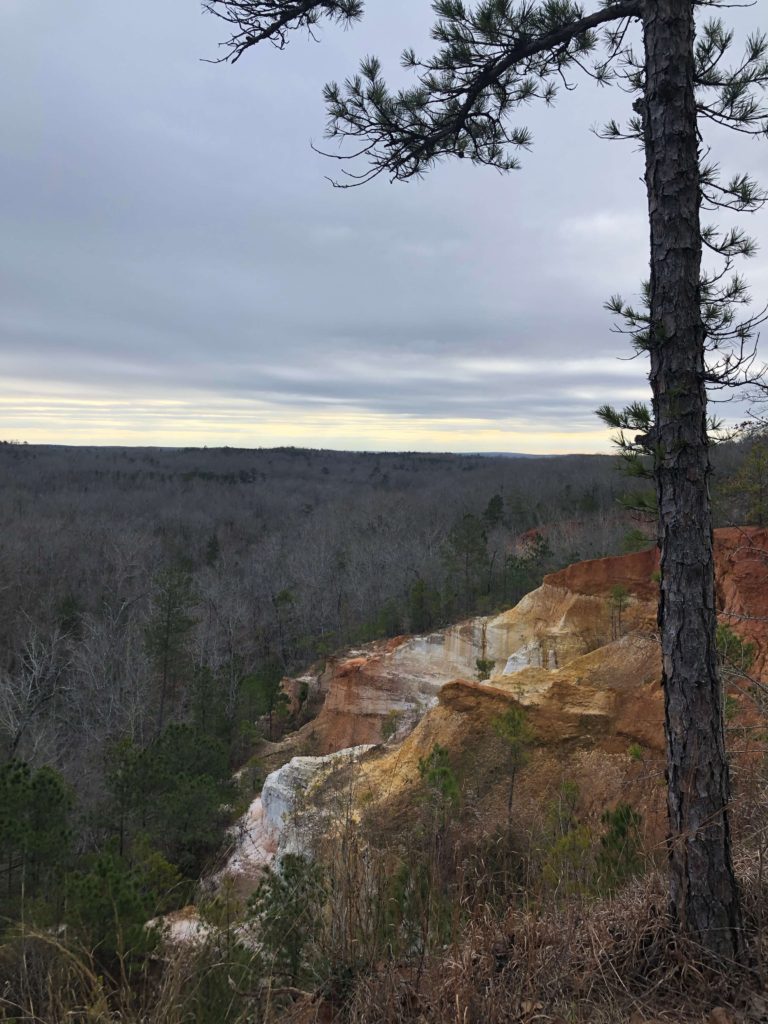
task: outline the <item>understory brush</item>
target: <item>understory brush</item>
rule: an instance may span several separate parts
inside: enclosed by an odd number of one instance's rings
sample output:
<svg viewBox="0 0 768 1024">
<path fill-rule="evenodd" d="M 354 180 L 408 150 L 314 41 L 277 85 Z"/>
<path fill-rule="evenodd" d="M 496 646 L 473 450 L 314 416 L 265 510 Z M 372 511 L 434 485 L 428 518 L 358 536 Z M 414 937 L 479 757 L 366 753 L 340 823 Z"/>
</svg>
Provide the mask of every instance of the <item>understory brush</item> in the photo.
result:
<svg viewBox="0 0 768 1024">
<path fill-rule="evenodd" d="M 672 930 L 667 913 L 662 849 L 646 849 L 641 814 L 621 801 L 597 816 L 573 780 L 561 779 L 548 794 L 526 804 L 514 783 L 537 739 L 522 712 L 490 719 L 475 742 L 495 745 L 493 782 L 484 781 L 475 756 L 436 743 L 415 763 L 413 785 L 389 800 L 372 800 L 370 785 L 342 759 L 312 794 L 310 811 L 297 805 L 292 823 L 308 854 L 286 853 L 246 898 L 231 879 L 201 892 L 196 914 L 177 918 L 188 939 L 172 942 L 146 920 L 179 905 L 190 884 L 134 824 L 150 829 L 161 807 L 117 801 L 119 829 L 110 848 L 58 876 L 63 885 L 61 917 L 39 917 L 34 902 L 24 902 L 27 880 L 54 870 L 51 851 L 66 833 L 21 817 L 13 857 L 24 856 L 11 875 L 24 912 L 0 934 L 0 1020 L 57 1024 L 436 1024 L 451 1020 L 464 1024 L 614 1024 L 631 1019 L 698 1024 L 718 1005 L 734 1009 L 733 1024 L 768 1020 L 759 987 L 767 977 L 763 932 L 768 898 L 764 760 L 754 760 L 754 778 L 742 778 L 739 808 L 740 872 L 751 961 L 750 971 L 712 962 Z M 227 779 L 219 748 L 196 746 L 184 729 L 170 728 L 173 758 L 121 752 L 116 779 L 141 771 L 146 802 L 153 778 L 158 793 L 174 795 L 179 759 L 208 751 L 210 781 Z M 35 776 L 18 772 L 7 777 L 23 796 L 35 786 Z"/>
<path fill-rule="evenodd" d="M 313 969 L 291 983 L 289 968 L 232 934 L 212 933 L 201 944 L 171 951 L 163 960 L 149 959 L 131 975 L 99 973 L 90 955 L 49 936 L 10 937 L 0 951 L 0 971 L 6 979 L 0 1000 L 0 1020 L 87 1024 L 301 1024 L 328 1022 L 343 1024 L 442 1024 L 447 1021 L 495 1024 L 519 1021 L 541 1024 L 614 1024 L 629 1020 L 701 1024 L 716 1006 L 729 1008 L 723 1021 L 764 1022 L 768 1009 L 759 975 L 708 962 L 703 952 L 682 940 L 669 926 L 663 873 L 653 870 L 626 883 L 612 895 L 590 899 L 574 898 L 543 908 L 510 905 L 503 915 L 486 906 L 475 907 L 452 940 L 424 951 L 360 960 L 334 960 L 335 948 L 324 946 L 330 933 L 314 934 L 298 956 L 311 955 Z M 764 940 L 757 923 L 767 894 L 751 870 L 743 879 L 750 942 L 755 953 Z"/>
<path fill-rule="evenodd" d="M 765 965 L 763 932 L 768 884 L 752 840 L 739 859 L 753 968 L 749 973 L 711 962 L 672 931 L 667 916 L 663 868 L 642 849 L 640 815 L 622 803 L 592 821 L 580 816 L 578 787 L 565 781 L 542 810 L 541 821 L 524 829 L 511 829 L 507 819 L 484 831 L 471 802 L 462 803 L 462 789 L 448 750 L 437 745 L 419 762 L 419 787 L 406 822 L 369 808 L 360 820 L 347 791 L 340 788 L 336 818 L 326 818 L 314 841 L 314 856 L 286 855 L 277 869 L 267 870 L 255 892 L 245 901 L 225 886 L 200 906 L 200 928 L 186 945 L 156 945 L 149 934 L 121 927 L 122 903 L 113 901 L 115 924 L 108 958 L 83 943 L 84 929 L 31 930 L 19 923 L 5 934 L 0 950 L 0 1020 L 79 1024 L 414 1024 L 527 1022 L 541 1024 L 617 1024 L 628 1019 L 700 1023 L 715 1006 L 732 1007 L 737 1023 L 767 1020 L 768 1007 L 759 992 Z"/>
</svg>

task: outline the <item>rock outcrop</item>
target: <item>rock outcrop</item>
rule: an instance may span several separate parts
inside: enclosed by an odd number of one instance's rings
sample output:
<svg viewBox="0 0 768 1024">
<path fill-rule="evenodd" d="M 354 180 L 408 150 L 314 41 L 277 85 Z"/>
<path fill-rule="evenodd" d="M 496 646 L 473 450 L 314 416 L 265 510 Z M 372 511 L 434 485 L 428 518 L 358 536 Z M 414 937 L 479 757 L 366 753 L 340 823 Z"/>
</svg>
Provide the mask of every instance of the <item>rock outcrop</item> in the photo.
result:
<svg viewBox="0 0 768 1024">
<path fill-rule="evenodd" d="M 227 879 L 235 883 L 236 888 L 245 893 L 253 889 L 265 868 L 286 854 L 306 854 L 311 844 L 311 831 L 321 827 L 322 818 L 313 799 L 313 791 L 338 768 L 355 764 L 371 747 L 364 745 L 338 751 L 324 756 L 297 756 L 267 776 L 260 794 L 250 805 L 233 830 L 233 847 L 224 865 L 214 879 L 216 885 Z"/>
<path fill-rule="evenodd" d="M 490 807 L 503 803 L 499 769 L 505 753 L 493 730 L 493 720 L 511 703 L 524 706 L 536 739 L 528 765 L 519 782 L 519 813 L 532 819 L 564 778 L 576 783 L 582 796 L 582 813 L 598 816 L 608 806 L 624 799 L 641 811 L 648 831 L 658 840 L 664 833 L 663 700 L 656 620 L 658 554 L 654 548 L 634 554 L 579 563 L 546 577 L 542 585 L 513 608 L 498 615 L 473 619 L 429 636 L 402 638 L 369 646 L 327 666 L 322 684 L 327 694 L 320 715 L 302 731 L 304 740 L 322 753 L 355 743 L 380 743 L 385 722 L 398 722 L 395 739 L 364 759 L 353 777 L 367 807 L 405 799 L 418 782 L 418 762 L 439 742 L 468 767 L 470 788 Z M 768 656 L 768 530 L 747 528 L 716 531 L 716 575 L 720 618 L 757 647 L 754 674 L 763 674 Z M 741 722 L 751 716 L 749 700 L 733 691 Z M 494 663 L 489 680 L 477 681 L 476 659 Z"/>
<path fill-rule="evenodd" d="M 476 618 L 425 636 L 400 637 L 367 645 L 362 649 L 348 652 L 344 657 L 331 659 L 309 682 L 310 688 L 325 693 L 324 704 L 317 718 L 302 729 L 298 737 L 320 755 L 345 747 L 382 742 L 385 722 L 395 738 L 406 734 L 430 707 L 435 705 L 440 688 L 452 679 L 474 675 L 478 658 L 487 656 L 486 619 Z"/>
<path fill-rule="evenodd" d="M 322 756 L 297 756 L 269 775 L 265 781 L 259 801 L 263 811 L 263 824 L 275 843 L 274 855 L 278 860 L 285 854 L 305 854 L 310 844 L 310 838 L 302 827 L 305 811 L 309 808 L 309 817 L 317 826 L 317 815 L 312 813 L 312 791 L 337 768 L 355 763 L 370 749 L 371 745 L 359 745 Z"/>
<path fill-rule="evenodd" d="M 513 608 L 494 616 L 475 618 L 426 636 L 401 637 L 370 645 L 328 662 L 322 671 L 304 678 L 326 695 L 321 712 L 298 736 L 305 746 L 320 754 L 363 743 L 381 743 L 383 726 L 396 727 L 395 739 L 404 736 L 436 702 L 443 687 L 456 679 L 475 680 L 478 659 L 493 663 L 491 680 L 514 681 L 514 687 L 540 685 L 544 677 L 531 675 L 531 670 L 559 671 L 596 650 L 603 653 L 579 665 L 582 682 L 613 678 L 627 695 L 636 683 L 659 677 L 658 657 L 653 653 L 656 617 L 658 554 L 655 548 L 638 553 L 578 563 L 546 577 L 541 587 L 526 596 Z M 768 552 L 768 530 L 755 528 L 717 530 L 715 536 L 717 592 L 721 619 L 757 646 L 756 673 L 764 672 L 768 656 Z M 611 653 L 611 645 L 627 636 L 633 638 L 631 658 Z"/>
<path fill-rule="evenodd" d="M 391 808 L 390 821 L 407 805 L 419 780 L 419 762 L 440 742 L 461 766 L 467 796 L 477 807 L 478 820 L 497 823 L 504 812 L 504 747 L 492 724 L 509 705 L 523 706 L 535 738 L 526 767 L 517 784 L 516 813 L 522 820 L 535 821 L 563 779 L 578 785 L 582 814 L 596 816 L 621 799 L 640 810 L 648 835 L 659 841 L 664 833 L 664 751 L 660 653 L 656 631 L 658 553 L 651 549 L 634 554 L 579 563 L 546 577 L 542 585 L 512 608 L 495 616 L 475 618 L 427 636 L 402 637 L 350 652 L 302 679 L 302 684 L 326 694 L 320 714 L 284 743 L 270 747 L 270 758 L 287 762 L 268 776 L 260 798 L 250 807 L 229 871 L 246 879 L 257 877 L 264 864 L 285 852 L 307 852 L 311 834 L 328 826 L 331 802 L 339 792 L 326 782 L 337 769 L 357 808 Z M 758 650 L 753 672 L 759 678 L 768 666 L 768 530 L 749 528 L 716 532 L 716 578 L 720 617 Z M 748 697 L 735 689 L 736 714 L 742 725 L 755 718 Z M 494 663 L 489 679 L 478 681 L 476 660 Z M 318 756 L 293 756 L 298 749 Z"/>
<path fill-rule="evenodd" d="M 516 607 L 495 616 L 474 618 L 425 636 L 399 637 L 389 641 L 375 643 L 331 661 L 313 677 L 303 677 L 304 682 L 326 694 L 320 714 L 291 740 L 292 745 L 304 745 L 320 755 L 358 744 L 380 743 L 390 732 L 395 740 L 404 737 L 436 702 L 442 687 L 456 679 L 477 679 L 477 659 L 492 663 L 491 678 L 513 677 L 522 683 L 521 673 L 529 669 L 559 670 L 576 658 L 604 646 L 621 634 L 650 634 L 655 618 L 654 590 L 655 551 L 589 563 L 582 580 L 569 569 L 546 578 L 542 586 L 524 598 Z M 620 610 L 612 605 L 612 588 L 619 586 L 627 591 Z"/>
</svg>

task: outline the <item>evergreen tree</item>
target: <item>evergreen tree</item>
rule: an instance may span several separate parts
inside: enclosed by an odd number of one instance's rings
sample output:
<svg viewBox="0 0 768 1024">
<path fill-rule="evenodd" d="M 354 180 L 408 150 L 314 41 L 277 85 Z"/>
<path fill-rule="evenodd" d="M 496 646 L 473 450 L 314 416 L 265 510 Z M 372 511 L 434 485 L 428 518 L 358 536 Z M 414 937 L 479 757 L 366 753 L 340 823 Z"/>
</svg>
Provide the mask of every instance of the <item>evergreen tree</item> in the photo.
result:
<svg viewBox="0 0 768 1024">
<path fill-rule="evenodd" d="M 535 533 L 529 542 L 519 554 L 508 554 L 504 561 L 502 579 L 502 598 L 506 603 L 513 604 L 541 584 L 547 565 L 551 562 L 553 553 L 548 541 L 539 533 Z"/>
<path fill-rule="evenodd" d="M 220 840 L 221 830 L 227 819 L 226 806 L 233 794 L 227 750 L 222 742 L 183 725 L 172 725 L 144 750 L 125 740 L 112 749 L 107 766 L 106 778 L 110 799 L 107 813 L 111 830 L 117 841 L 117 854 L 130 857 L 137 841 L 144 837 L 152 846 L 190 878 L 197 877 L 207 857 L 214 851 Z"/>
<path fill-rule="evenodd" d="M 285 718 L 288 713 L 288 699 L 281 686 L 284 673 L 280 662 L 274 657 L 264 662 L 257 671 L 246 676 L 242 681 L 240 690 L 244 716 L 250 721 L 260 718 L 267 718 L 267 737 L 271 742 L 275 737 L 275 718 Z"/>
<path fill-rule="evenodd" d="M 768 525 L 768 438 L 762 437 L 754 441 L 742 465 L 724 489 L 729 497 L 735 498 L 743 517 L 741 521 L 760 526 Z"/>
<path fill-rule="evenodd" d="M 432 820 L 432 827 L 436 844 L 441 844 L 451 813 L 457 807 L 461 795 L 459 783 L 451 763 L 448 749 L 436 742 L 428 755 L 418 760 L 418 773 L 426 792 L 428 813 Z"/>
<path fill-rule="evenodd" d="M 190 574 L 181 567 L 173 566 L 160 571 L 155 580 L 155 592 L 153 602 L 153 613 L 146 631 L 147 649 L 154 663 L 158 681 L 156 735 L 160 736 L 165 725 L 168 701 L 172 690 L 180 684 L 189 666 L 186 648 L 187 637 L 195 622 L 190 613 L 193 603 L 192 582 Z"/>
<path fill-rule="evenodd" d="M 522 533 L 532 528 L 536 523 L 536 516 L 528 498 L 516 491 L 508 495 L 506 504 L 507 508 L 507 519 L 515 532 Z"/>
<path fill-rule="evenodd" d="M 489 501 L 483 514 L 483 522 L 488 529 L 492 529 L 503 524 L 504 504 L 501 494 L 495 493 Z"/>
<path fill-rule="evenodd" d="M 475 606 L 476 599 L 486 581 L 488 566 L 487 536 L 482 521 L 472 513 L 465 513 L 453 526 L 448 537 L 445 550 L 445 560 L 451 582 L 460 595 L 459 608 L 465 614 L 470 613 Z"/>
<path fill-rule="evenodd" d="M 249 916 L 254 925 L 264 963 L 264 974 L 268 977 L 277 977 L 291 985 L 299 985 L 311 970 L 306 951 L 318 938 L 322 929 L 322 910 L 327 897 L 326 884 L 319 867 L 300 855 L 288 854 L 281 859 L 278 871 L 267 868 L 257 889 L 248 902 Z"/>
<path fill-rule="evenodd" d="M 283 666 L 287 665 L 289 660 L 287 648 L 286 629 L 295 601 L 295 594 L 289 589 L 285 588 L 272 596 L 272 604 L 274 609 L 278 636 L 278 647 Z M 345 566 L 343 557 L 340 557 L 340 571 L 344 571 Z"/>
<path fill-rule="evenodd" d="M 494 730 L 505 743 L 509 781 L 507 804 L 507 828 L 511 831 L 514 790 L 518 771 L 524 766 L 528 758 L 528 749 L 533 742 L 534 734 L 526 719 L 524 709 L 513 704 L 492 722 Z"/>
<path fill-rule="evenodd" d="M 0 876 L 5 884 L 0 884 L 0 916 L 13 916 L 23 910 L 22 901 L 37 897 L 58 899 L 57 889 L 68 859 L 71 835 L 69 821 L 74 799 L 62 779 L 51 767 L 43 767 L 34 772 L 25 762 L 11 761 L 0 767 Z"/>
<path fill-rule="evenodd" d="M 146 925 L 150 919 L 171 909 L 180 879 L 177 871 L 160 855 L 143 844 L 136 850 L 137 856 L 128 861 L 109 848 L 91 856 L 83 868 L 70 874 L 66 882 L 66 921 L 74 930 L 84 947 L 96 954 L 100 962 L 111 966 L 114 959 L 141 956 L 151 951 L 157 943 L 158 933 Z"/>
<path fill-rule="evenodd" d="M 419 578 L 411 586 L 408 597 L 408 621 L 410 632 L 415 633 L 426 633 L 434 629 L 440 620 L 440 596 L 438 592 L 428 586 L 425 580 Z"/>
<path fill-rule="evenodd" d="M 601 839 L 597 860 L 597 867 L 602 877 L 603 884 L 612 890 L 639 871 L 641 865 L 640 836 L 641 816 L 625 803 L 619 803 L 615 809 L 604 812 L 600 820 L 608 827 Z"/>
<path fill-rule="evenodd" d="M 108 828 L 116 835 L 118 856 L 123 856 L 128 843 L 140 820 L 142 827 L 146 824 L 147 807 L 146 803 L 149 787 L 147 776 L 148 763 L 143 750 L 126 739 L 114 744 L 107 752 L 105 770 L 105 781 L 110 798 L 108 814 Z"/>
<path fill-rule="evenodd" d="M 652 421 L 637 443 L 653 460 L 661 551 L 659 623 L 663 653 L 667 743 L 671 913 L 679 926 L 714 955 L 742 961 L 745 955 L 738 890 L 732 865 L 728 811 L 730 791 L 724 741 L 721 690 L 717 670 L 706 385 L 736 382 L 744 365 L 738 356 L 755 323 L 737 323 L 733 304 L 746 301 L 744 281 L 727 274 L 736 255 L 749 255 L 755 246 L 741 233 L 700 226 L 700 207 L 754 210 L 764 197 L 746 174 L 721 182 L 715 163 L 699 163 L 699 134 L 704 121 L 761 135 L 768 115 L 758 93 L 768 82 L 768 39 L 759 33 L 748 39 L 744 58 L 729 70 L 724 58 L 734 39 L 718 19 L 706 23 L 696 39 L 695 9 L 712 5 L 694 0 L 597 0 L 590 14 L 572 0 L 480 0 L 472 6 L 459 0 L 435 0 L 437 53 L 423 61 L 406 49 L 402 63 L 418 76 L 415 86 L 390 92 L 375 56 L 363 59 L 359 75 L 325 87 L 330 137 L 351 140 L 351 157 L 368 163 L 344 182 L 355 186 L 383 174 L 396 181 L 418 177 L 443 157 L 455 156 L 505 171 L 519 167 L 519 153 L 532 144 L 528 129 L 510 125 L 510 116 L 531 101 L 553 102 L 558 84 L 582 68 L 603 85 L 619 77 L 638 94 L 627 132 L 609 124 L 609 137 L 631 137 L 643 144 L 651 243 L 647 314 L 638 314 L 619 299 L 611 301 L 650 358 Z M 284 47 L 293 29 L 311 30 L 323 18 L 346 24 L 362 16 L 363 0 L 204 0 L 204 6 L 232 27 L 228 56 L 233 62 L 262 40 Z M 726 273 L 702 274 L 702 243 L 725 259 Z M 736 349 L 713 366 L 706 349 L 735 342 Z M 642 57 L 633 53 L 632 23 L 642 23 Z"/>
</svg>

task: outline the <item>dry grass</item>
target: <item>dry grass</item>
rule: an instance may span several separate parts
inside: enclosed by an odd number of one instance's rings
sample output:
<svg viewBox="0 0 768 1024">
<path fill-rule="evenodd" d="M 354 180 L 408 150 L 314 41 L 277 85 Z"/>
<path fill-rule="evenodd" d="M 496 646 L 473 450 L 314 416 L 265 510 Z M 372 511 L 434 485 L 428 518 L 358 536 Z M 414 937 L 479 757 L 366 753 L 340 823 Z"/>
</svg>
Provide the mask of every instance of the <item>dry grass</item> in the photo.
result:
<svg viewBox="0 0 768 1024">
<path fill-rule="evenodd" d="M 91 958 L 46 936 L 26 937 L 22 972 L 16 959 L 16 986 L 7 981 L 0 1002 L 0 1019 L 38 1024 L 316 1024 L 596 1024 L 636 1021 L 675 1024 L 701 1024 L 710 1020 L 756 1024 L 768 1021 L 768 1002 L 761 997 L 758 910 L 768 894 L 752 863 L 745 885 L 745 902 L 755 965 L 754 972 L 707 963 L 701 952 L 678 938 L 667 925 L 663 879 L 655 873 L 632 882 L 613 898 L 589 902 L 575 900 L 543 911 L 511 911 L 502 919 L 478 912 L 466 925 L 458 942 L 420 957 L 381 960 L 360 971 L 345 992 L 343 1003 L 332 1001 L 321 983 L 314 993 L 269 987 L 250 973 L 248 960 L 221 940 L 195 951 L 177 951 L 162 962 L 150 962 L 139 975 L 109 978 L 98 972 Z M 0 971 L 5 972 L 20 949 L 17 939 L 0 953 Z M 715 1007 L 724 1007 L 728 1016 L 710 1018 Z"/>
<path fill-rule="evenodd" d="M 512 908 L 500 916 L 481 901 L 462 923 L 451 945 L 391 957 L 383 946 L 354 962 L 355 936 L 333 939 L 332 922 L 317 944 L 313 981 L 294 988 L 282 978 L 264 978 L 264 961 L 238 944 L 231 931 L 222 931 L 201 947 L 168 951 L 164 958 L 145 958 L 133 966 L 118 963 L 108 974 L 86 950 L 74 948 L 53 936 L 39 933 L 11 936 L 0 948 L 0 1020 L 38 1024 L 628 1024 L 766 1024 L 768 1017 L 763 981 L 768 977 L 763 921 L 768 904 L 768 879 L 754 850 L 738 859 L 752 960 L 752 970 L 707 962 L 701 951 L 678 937 L 668 925 L 664 874 L 654 870 L 628 883 L 612 897 L 574 897 L 542 905 Z M 339 964 L 351 966 L 339 985 Z M 349 890 L 357 889 L 361 877 L 354 875 Z M 727 1015 L 710 1016 L 717 1006 Z"/>
<path fill-rule="evenodd" d="M 359 982 L 341 1019 L 348 1024 L 394 1024 L 406 1021 L 433 1024 L 454 1021 L 458 1024 L 506 1024 L 510 1022 L 618 1024 L 631 1019 L 700 1024 L 716 1006 L 730 1009 L 734 1021 L 766 1021 L 758 977 L 737 967 L 708 964 L 701 952 L 672 933 L 664 911 L 665 897 L 661 878 L 654 874 L 630 884 L 616 897 L 587 905 L 574 902 L 542 914 L 511 912 L 502 923 L 480 919 L 471 923 L 458 946 L 432 954 L 421 968 L 413 964 L 383 964 Z"/>
</svg>

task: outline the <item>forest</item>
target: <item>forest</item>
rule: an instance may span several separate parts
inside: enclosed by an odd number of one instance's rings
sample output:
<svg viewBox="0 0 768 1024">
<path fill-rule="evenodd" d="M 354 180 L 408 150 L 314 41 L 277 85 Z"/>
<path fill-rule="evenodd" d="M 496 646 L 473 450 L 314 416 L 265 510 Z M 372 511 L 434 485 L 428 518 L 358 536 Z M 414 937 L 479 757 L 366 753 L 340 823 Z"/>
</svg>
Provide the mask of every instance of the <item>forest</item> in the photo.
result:
<svg viewBox="0 0 768 1024">
<path fill-rule="evenodd" d="M 637 550 L 654 544 L 652 520 L 626 507 L 627 480 L 614 456 L 511 457 L 300 450 L 74 448 L 0 443 L 0 674 L 0 916 L 6 928 L 67 926 L 67 934 L 109 971 L 153 947 L 146 920 L 190 901 L 200 876 L 216 865 L 228 827 L 264 781 L 252 753 L 318 713 L 309 696 L 290 713 L 279 682 L 316 661 L 379 638 L 430 631 L 464 618 L 510 607 L 552 571 L 578 560 Z M 768 495 L 765 443 L 759 436 L 715 450 L 718 522 L 764 522 Z"/>
<path fill-rule="evenodd" d="M 104 747 L 116 739 L 146 744 L 172 723 L 204 713 L 224 731 L 236 729 L 254 675 L 291 672 L 337 649 L 402 632 L 425 632 L 461 618 L 514 603 L 552 569 L 576 560 L 619 552 L 636 523 L 617 504 L 624 485 L 610 456 L 520 459 L 411 454 L 357 454 L 281 449 L 267 451 L 43 448 L 10 444 L 0 446 L 2 473 L 2 706 L 0 724 L 5 755 L 54 767 L 84 795 L 98 791 Z"/>
</svg>

